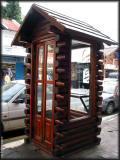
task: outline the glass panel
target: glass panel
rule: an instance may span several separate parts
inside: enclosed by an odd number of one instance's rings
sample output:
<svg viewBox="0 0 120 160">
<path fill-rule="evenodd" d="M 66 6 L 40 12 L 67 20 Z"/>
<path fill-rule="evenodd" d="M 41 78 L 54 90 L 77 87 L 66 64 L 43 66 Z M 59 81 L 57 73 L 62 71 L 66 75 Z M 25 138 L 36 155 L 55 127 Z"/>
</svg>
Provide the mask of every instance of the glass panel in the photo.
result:
<svg viewBox="0 0 120 160">
<path fill-rule="evenodd" d="M 47 46 L 47 80 L 53 80 L 53 67 L 54 53 L 54 44 L 51 44 Z"/>
<path fill-rule="evenodd" d="M 23 101 L 20 103 L 24 103 L 25 101 L 25 90 L 14 100 L 18 100 L 21 99 Z"/>
<path fill-rule="evenodd" d="M 51 84 L 46 84 L 46 118 L 47 118 L 51 119 L 52 117 L 52 97 L 53 89 L 53 85 Z"/>
<path fill-rule="evenodd" d="M 10 82 L 11 83 L 6 84 L 2 86 L 2 93 L 1 98 L 2 96 L 2 102 L 8 102 L 21 90 L 25 87 L 25 84 L 22 84 Z"/>
<path fill-rule="evenodd" d="M 36 110 L 37 114 L 41 115 L 41 105 L 42 101 L 41 103 L 42 91 L 42 84 L 40 83 L 38 83 L 37 90 L 37 103 Z"/>
<path fill-rule="evenodd" d="M 89 98 L 90 80 L 90 47 L 86 47 L 86 48 L 77 49 L 73 49 L 71 53 L 71 93 L 70 106 L 71 110 L 74 110 L 79 111 L 84 114 L 82 114 L 79 116 L 89 114 Z"/>
<path fill-rule="evenodd" d="M 43 48 L 44 50 L 43 46 L 39 46 L 41 47 L 38 49 L 38 77 L 37 75 L 38 80 L 42 80 L 42 70 L 43 56 Z"/>
</svg>

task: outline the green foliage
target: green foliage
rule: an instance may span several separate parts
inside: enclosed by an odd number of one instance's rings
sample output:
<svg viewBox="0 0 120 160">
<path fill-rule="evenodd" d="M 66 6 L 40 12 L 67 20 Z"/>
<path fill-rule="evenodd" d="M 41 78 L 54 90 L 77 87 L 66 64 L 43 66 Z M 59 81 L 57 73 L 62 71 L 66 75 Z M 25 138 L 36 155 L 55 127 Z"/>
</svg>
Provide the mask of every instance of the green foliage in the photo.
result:
<svg viewBox="0 0 120 160">
<path fill-rule="evenodd" d="M 2 18 L 11 19 L 9 20 L 14 19 L 19 23 L 21 23 L 21 7 L 19 7 L 19 2 L 17 1 L 6 1 L 8 2 L 6 6 L 4 7 L 3 5 L 1 9 L 2 9 Z"/>
</svg>

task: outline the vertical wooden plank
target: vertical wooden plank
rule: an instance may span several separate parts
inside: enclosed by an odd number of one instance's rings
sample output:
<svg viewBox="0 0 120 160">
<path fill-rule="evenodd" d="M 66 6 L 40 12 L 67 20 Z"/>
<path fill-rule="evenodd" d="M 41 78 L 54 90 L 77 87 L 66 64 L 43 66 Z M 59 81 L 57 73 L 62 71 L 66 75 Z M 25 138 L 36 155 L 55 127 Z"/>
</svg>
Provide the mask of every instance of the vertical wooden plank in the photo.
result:
<svg viewBox="0 0 120 160">
<path fill-rule="evenodd" d="M 96 52 L 97 52 L 96 48 L 96 44 L 92 44 L 91 47 L 90 62 L 91 62 L 90 75 L 90 97 L 89 102 L 90 110 L 90 114 L 91 118 L 93 115 L 94 117 L 96 113 L 95 112 L 95 101 L 96 97 L 95 93 L 96 89 Z"/>
<path fill-rule="evenodd" d="M 55 77 L 56 67 L 55 69 L 56 55 L 55 51 L 56 45 L 56 41 L 54 41 L 54 54 L 53 67 L 53 100 L 52 104 L 53 102 L 52 109 L 52 121 L 51 126 L 52 124 L 51 128 L 52 132 L 51 141 L 52 143 L 51 152 L 53 152 L 53 146 L 54 132 L 54 118 L 55 112 L 55 108 L 54 103 L 55 105 L 54 101 L 55 103 Z"/>
</svg>

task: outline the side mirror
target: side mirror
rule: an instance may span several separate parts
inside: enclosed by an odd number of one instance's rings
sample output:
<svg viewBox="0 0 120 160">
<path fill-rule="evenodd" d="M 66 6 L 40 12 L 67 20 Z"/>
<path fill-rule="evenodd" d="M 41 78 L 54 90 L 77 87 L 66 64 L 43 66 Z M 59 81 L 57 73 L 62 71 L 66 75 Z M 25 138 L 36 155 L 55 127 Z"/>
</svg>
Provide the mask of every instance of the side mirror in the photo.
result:
<svg viewBox="0 0 120 160">
<path fill-rule="evenodd" d="M 24 103 L 24 99 L 16 99 L 14 102 L 14 103 L 19 104 L 20 103 Z"/>
</svg>

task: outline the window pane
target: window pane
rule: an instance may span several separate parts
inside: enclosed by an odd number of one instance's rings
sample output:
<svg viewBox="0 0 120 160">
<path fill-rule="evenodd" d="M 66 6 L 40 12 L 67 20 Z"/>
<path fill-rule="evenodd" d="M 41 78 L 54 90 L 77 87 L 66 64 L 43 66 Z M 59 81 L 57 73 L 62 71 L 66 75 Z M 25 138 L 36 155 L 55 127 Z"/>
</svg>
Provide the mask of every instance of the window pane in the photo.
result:
<svg viewBox="0 0 120 160">
<path fill-rule="evenodd" d="M 47 46 L 47 80 L 53 80 L 53 67 L 54 53 L 54 44 L 51 44 Z"/>
<path fill-rule="evenodd" d="M 12 83 L 9 83 L 3 86 L 2 89 L 2 102 L 9 102 L 19 91 L 25 87 L 25 84 L 14 83 L 10 82 Z"/>
<path fill-rule="evenodd" d="M 37 114 L 41 115 L 41 104 L 42 90 L 42 84 L 40 83 L 38 83 L 37 90 L 37 103 L 36 110 Z"/>
<path fill-rule="evenodd" d="M 90 81 L 90 47 L 85 47 L 87 48 L 74 49 L 72 50 L 71 57 L 71 93 L 70 106 L 71 110 L 73 110 L 80 111 L 81 115 L 80 116 L 84 115 L 89 114 L 89 99 Z M 73 114 L 74 117 L 74 114 L 75 113 L 71 112 L 71 116 Z"/>
<path fill-rule="evenodd" d="M 51 84 L 46 84 L 46 118 L 47 118 L 51 119 L 52 117 L 52 97 L 53 85 Z"/>
<path fill-rule="evenodd" d="M 25 89 L 16 99 L 16 100 L 19 99 L 23 100 L 24 103 L 25 101 Z"/>
<path fill-rule="evenodd" d="M 44 49 L 42 45 L 38 50 L 38 78 L 37 76 L 38 80 L 42 80 L 42 70 L 43 56 L 43 49 Z"/>
</svg>

